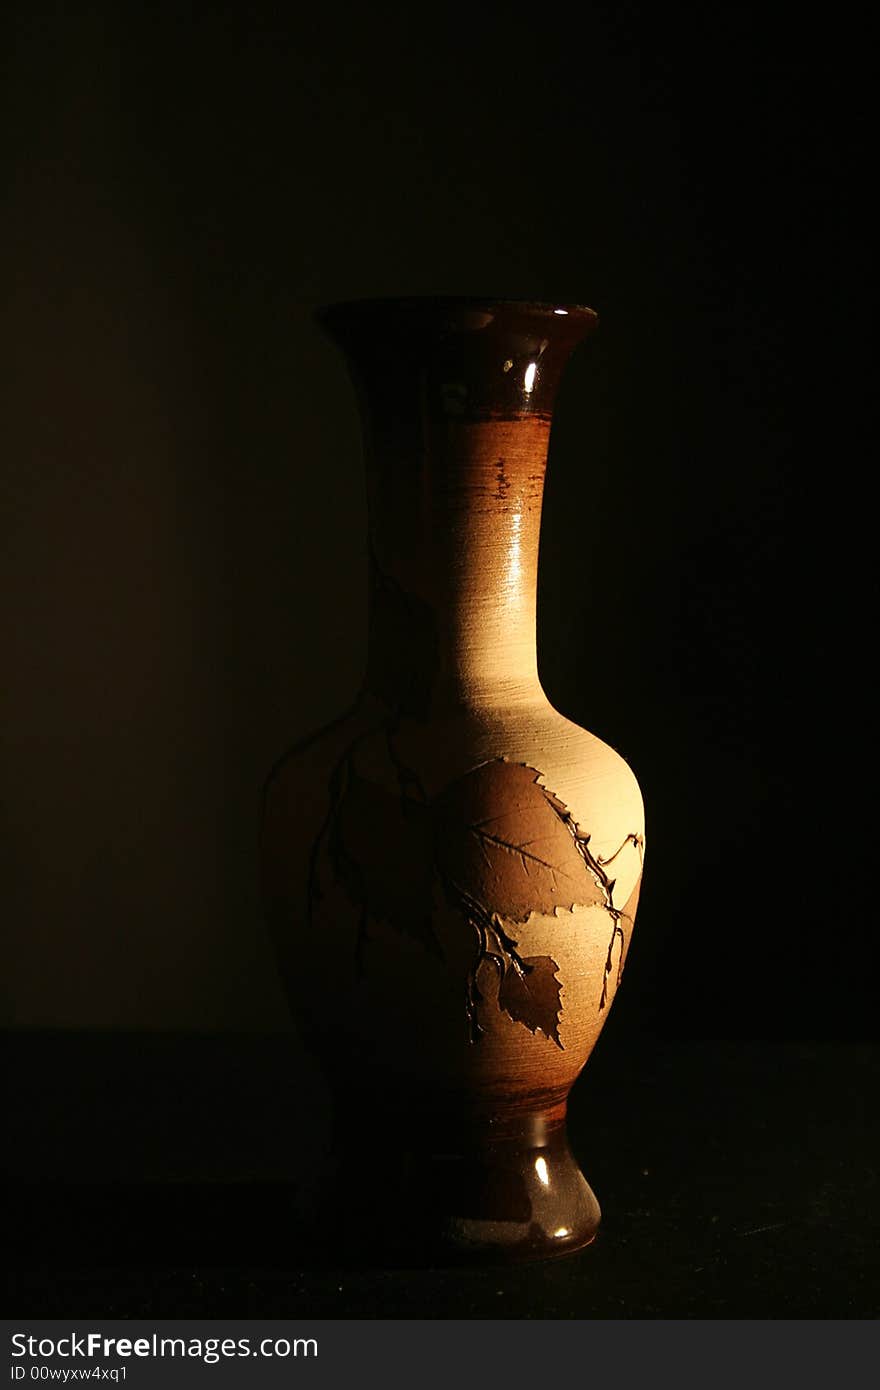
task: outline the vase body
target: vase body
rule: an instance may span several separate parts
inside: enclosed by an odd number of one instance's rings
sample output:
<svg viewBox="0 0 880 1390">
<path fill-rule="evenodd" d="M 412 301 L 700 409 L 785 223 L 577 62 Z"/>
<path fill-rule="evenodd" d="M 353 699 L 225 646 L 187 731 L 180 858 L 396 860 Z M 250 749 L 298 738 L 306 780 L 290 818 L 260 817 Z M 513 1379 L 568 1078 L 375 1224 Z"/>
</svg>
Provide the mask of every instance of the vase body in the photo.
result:
<svg viewBox="0 0 880 1390">
<path fill-rule="evenodd" d="M 284 756 L 266 784 L 261 844 L 264 901 L 291 1006 L 334 1088 L 349 1169 L 337 1194 L 349 1220 L 362 1223 L 379 1245 L 414 1241 L 477 1257 L 535 1257 L 588 1245 L 598 1227 L 599 1206 L 568 1149 L 564 1126 L 568 1093 L 594 1046 L 620 982 L 635 917 L 644 853 L 644 809 L 635 777 L 617 752 L 552 709 L 537 679 L 535 616 L 541 502 L 554 397 L 566 359 L 596 318 L 585 308 L 495 301 L 415 300 L 342 304 L 324 312 L 324 325 L 345 352 L 363 411 L 370 520 L 370 645 L 365 685 L 350 712 Z"/>
</svg>

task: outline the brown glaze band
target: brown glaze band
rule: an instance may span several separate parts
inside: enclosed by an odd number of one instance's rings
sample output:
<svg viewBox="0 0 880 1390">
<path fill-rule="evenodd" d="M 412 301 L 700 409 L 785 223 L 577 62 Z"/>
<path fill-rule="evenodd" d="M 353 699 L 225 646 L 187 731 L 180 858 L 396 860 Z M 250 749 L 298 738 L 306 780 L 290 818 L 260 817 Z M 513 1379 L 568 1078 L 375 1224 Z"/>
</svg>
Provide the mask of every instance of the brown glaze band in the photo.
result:
<svg viewBox="0 0 880 1390">
<path fill-rule="evenodd" d="M 550 418 L 561 374 L 573 348 L 595 327 L 599 316 L 586 306 L 510 300 L 431 298 L 382 301 L 364 300 L 330 306 L 318 312 L 317 319 L 345 351 L 356 383 L 376 416 L 384 415 L 382 403 L 391 391 L 398 405 L 409 397 L 434 419 L 512 419 L 539 414 Z"/>
</svg>

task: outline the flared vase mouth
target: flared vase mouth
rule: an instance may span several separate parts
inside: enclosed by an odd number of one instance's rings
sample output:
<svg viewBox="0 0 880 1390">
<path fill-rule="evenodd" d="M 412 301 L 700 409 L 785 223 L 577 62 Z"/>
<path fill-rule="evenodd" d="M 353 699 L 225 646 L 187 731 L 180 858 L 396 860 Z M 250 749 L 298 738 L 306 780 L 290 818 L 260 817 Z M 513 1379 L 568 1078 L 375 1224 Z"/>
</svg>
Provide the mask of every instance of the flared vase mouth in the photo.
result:
<svg viewBox="0 0 880 1390">
<path fill-rule="evenodd" d="M 433 320 L 454 319 L 460 315 L 465 321 L 478 314 L 492 315 L 491 321 L 555 320 L 560 328 L 566 319 L 573 330 L 577 324 L 582 333 L 598 321 L 598 313 L 588 305 L 567 300 L 544 301 L 531 299 L 488 296 L 419 295 L 415 296 L 383 296 L 333 302 L 320 306 L 315 310 L 316 320 L 329 326 L 366 319 L 386 319 L 403 318 Z"/>
<path fill-rule="evenodd" d="M 570 353 L 590 334 L 599 318 L 594 310 L 580 303 L 469 296 L 368 298 L 329 304 L 316 312 L 316 321 L 344 352 L 357 387 L 376 406 L 380 399 L 417 399 L 440 416 L 461 420 L 550 416 L 558 383 Z"/>
</svg>

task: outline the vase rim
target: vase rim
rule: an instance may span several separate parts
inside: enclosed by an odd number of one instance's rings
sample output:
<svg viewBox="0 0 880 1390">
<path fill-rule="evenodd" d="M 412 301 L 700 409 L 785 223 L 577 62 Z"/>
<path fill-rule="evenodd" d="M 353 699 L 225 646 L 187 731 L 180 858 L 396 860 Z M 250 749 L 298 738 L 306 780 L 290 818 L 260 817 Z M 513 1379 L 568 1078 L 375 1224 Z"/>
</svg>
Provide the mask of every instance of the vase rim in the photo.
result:
<svg viewBox="0 0 880 1390">
<path fill-rule="evenodd" d="M 330 302 L 322 305 L 315 310 L 316 317 L 320 320 L 339 315 L 352 316 L 360 313 L 436 311 L 447 312 L 456 310 L 475 311 L 511 312 L 550 318 L 569 318 L 581 323 L 598 321 L 598 313 L 587 305 L 566 300 L 538 300 L 495 296 L 449 295 L 412 295 L 408 296 L 377 296 Z"/>
</svg>

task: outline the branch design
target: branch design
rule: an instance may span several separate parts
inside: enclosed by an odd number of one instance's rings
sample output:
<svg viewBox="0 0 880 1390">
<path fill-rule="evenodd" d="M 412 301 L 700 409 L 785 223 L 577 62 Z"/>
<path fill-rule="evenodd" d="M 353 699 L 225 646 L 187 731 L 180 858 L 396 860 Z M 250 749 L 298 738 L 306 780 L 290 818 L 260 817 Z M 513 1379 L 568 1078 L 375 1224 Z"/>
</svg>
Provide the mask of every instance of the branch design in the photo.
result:
<svg viewBox="0 0 880 1390">
<path fill-rule="evenodd" d="M 509 1018 L 561 1048 L 562 984 L 553 956 L 524 956 L 511 929 L 527 923 L 532 914 L 554 915 L 580 906 L 601 905 L 613 923 L 598 1009 L 606 1008 L 618 942 L 617 980 L 621 978 L 626 942 L 623 922 L 633 920 L 634 898 L 622 909 L 614 901 L 615 883 L 605 868 L 631 843 L 641 854 L 642 836 L 631 833 L 616 852 L 604 860 L 590 851 L 590 835 L 580 831 L 564 803 L 544 785 L 537 769 L 499 757 L 478 765 L 430 798 L 417 773 L 402 761 L 397 747 L 398 715 L 355 742 L 336 766 L 330 782 L 330 808 L 312 852 L 309 889 L 310 915 L 322 896 L 319 867 L 321 846 L 325 844 L 331 870 L 357 911 L 356 971 L 365 972 L 371 923 L 380 921 L 417 940 L 432 954 L 445 958 L 433 924 L 433 904 L 438 890 L 473 935 L 473 952 L 464 985 L 466 1026 L 471 1044 L 485 1034 L 491 1004 L 481 988 L 480 973 L 486 965 L 498 979 L 497 1008 Z M 367 754 L 368 777 L 357 770 L 360 752 Z"/>
</svg>

